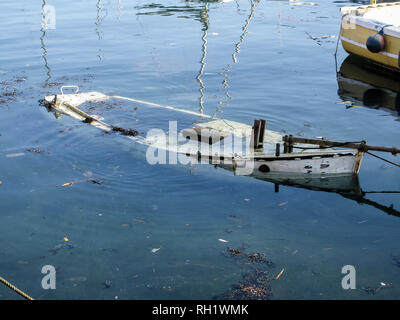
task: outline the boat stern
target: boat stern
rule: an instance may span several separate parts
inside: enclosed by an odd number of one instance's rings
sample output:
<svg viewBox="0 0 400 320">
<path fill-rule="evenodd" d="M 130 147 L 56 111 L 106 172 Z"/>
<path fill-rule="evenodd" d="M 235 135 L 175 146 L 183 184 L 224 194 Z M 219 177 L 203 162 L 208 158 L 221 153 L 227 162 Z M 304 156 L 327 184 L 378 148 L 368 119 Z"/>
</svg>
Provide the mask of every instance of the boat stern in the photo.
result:
<svg viewBox="0 0 400 320">
<path fill-rule="evenodd" d="M 392 21 L 390 15 L 400 13 L 400 1 L 393 3 L 384 3 L 372 5 L 356 6 L 348 6 L 341 8 L 342 19 L 340 35 L 343 48 L 349 53 L 362 57 L 382 66 L 400 73 L 400 28 L 399 24 Z M 382 32 L 382 48 L 377 52 L 372 52 L 367 46 L 367 42 L 370 37 L 377 35 Z"/>
</svg>

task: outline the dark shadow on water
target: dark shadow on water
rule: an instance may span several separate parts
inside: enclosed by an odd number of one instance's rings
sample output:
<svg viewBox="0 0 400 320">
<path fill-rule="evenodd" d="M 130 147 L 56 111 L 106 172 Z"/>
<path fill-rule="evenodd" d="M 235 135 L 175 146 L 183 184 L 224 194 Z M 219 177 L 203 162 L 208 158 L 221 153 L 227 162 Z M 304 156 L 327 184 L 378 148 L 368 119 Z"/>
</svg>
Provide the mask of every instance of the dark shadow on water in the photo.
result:
<svg viewBox="0 0 400 320">
<path fill-rule="evenodd" d="M 348 56 L 343 62 L 337 75 L 338 87 L 338 94 L 343 101 L 349 101 L 346 107 L 350 108 L 354 105 L 361 105 L 368 108 L 377 109 L 382 109 L 390 113 L 396 117 L 400 117 L 400 75 L 393 72 L 381 69 L 374 65 L 360 58 L 353 56 Z"/>
<path fill-rule="evenodd" d="M 264 173 L 257 171 L 248 176 L 250 177 L 275 184 L 275 192 L 278 193 L 280 186 L 294 187 L 314 191 L 336 193 L 345 198 L 355 201 L 359 204 L 366 204 L 393 216 L 400 217 L 400 211 L 396 210 L 393 206 L 387 206 L 366 198 L 366 195 L 371 194 L 400 194 L 400 191 L 363 191 L 359 181 L 358 175 L 353 174 L 345 175 L 316 176 L 308 175 L 310 176 L 291 174 Z M 232 166 L 221 165 L 217 166 L 233 172 Z"/>
</svg>

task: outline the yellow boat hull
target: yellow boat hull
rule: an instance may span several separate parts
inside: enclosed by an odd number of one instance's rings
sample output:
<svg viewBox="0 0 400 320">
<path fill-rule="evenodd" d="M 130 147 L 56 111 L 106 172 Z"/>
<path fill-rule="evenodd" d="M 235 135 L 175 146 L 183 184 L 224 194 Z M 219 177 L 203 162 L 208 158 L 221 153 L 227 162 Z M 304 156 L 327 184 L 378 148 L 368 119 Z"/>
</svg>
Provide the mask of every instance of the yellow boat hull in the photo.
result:
<svg viewBox="0 0 400 320">
<path fill-rule="evenodd" d="M 400 26 L 396 25 L 391 25 L 385 22 L 383 16 L 380 21 L 366 17 L 368 13 L 371 17 L 371 12 L 381 10 L 400 10 L 400 2 L 391 3 L 354 7 L 356 6 L 346 7 L 342 8 L 341 42 L 343 47 L 347 52 L 367 59 L 382 66 L 389 68 L 400 73 Z M 384 33 L 385 47 L 380 53 L 374 53 L 368 50 L 366 45 L 367 39 L 378 32 L 384 28 Z"/>
</svg>

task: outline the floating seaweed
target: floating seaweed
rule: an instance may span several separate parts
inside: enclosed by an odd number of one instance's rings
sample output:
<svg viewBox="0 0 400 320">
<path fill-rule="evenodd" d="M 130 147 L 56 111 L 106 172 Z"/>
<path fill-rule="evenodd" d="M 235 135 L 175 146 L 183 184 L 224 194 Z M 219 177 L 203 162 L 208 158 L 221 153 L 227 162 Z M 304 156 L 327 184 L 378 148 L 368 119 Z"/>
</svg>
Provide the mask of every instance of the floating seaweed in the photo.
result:
<svg viewBox="0 0 400 320">
<path fill-rule="evenodd" d="M 368 287 L 362 287 L 362 288 L 367 294 L 371 294 L 373 295 L 375 294 L 377 290 L 376 288 Z"/>
<path fill-rule="evenodd" d="M 273 267 L 275 266 L 273 262 L 266 259 L 266 253 L 248 253 L 244 252 L 245 249 L 244 244 L 242 248 L 238 249 L 227 247 L 223 254 L 227 257 L 234 258 L 236 262 L 241 264 L 245 269 L 242 275 L 242 279 L 239 283 L 232 286 L 230 290 L 220 295 L 215 296 L 213 299 L 222 300 L 268 300 L 272 295 L 272 291 L 270 283 L 271 281 L 276 279 L 274 276 L 270 275 L 266 267 Z"/>
<path fill-rule="evenodd" d="M 379 286 L 375 288 L 371 287 L 362 287 L 363 290 L 368 294 L 374 295 L 378 292 L 383 288 L 388 288 L 392 287 L 392 284 L 390 283 L 385 283 L 381 282 Z"/>
<path fill-rule="evenodd" d="M 137 130 L 133 129 L 125 129 L 120 127 L 116 127 L 114 125 L 112 129 L 114 133 L 115 132 L 118 132 L 124 135 L 129 136 L 135 136 L 139 134 L 139 132 Z"/>
<path fill-rule="evenodd" d="M 275 267 L 275 264 L 271 261 L 267 259 L 266 258 L 266 254 L 264 253 L 249 253 L 249 254 L 244 252 L 244 248 L 240 249 L 237 249 L 228 247 L 224 255 L 230 257 L 240 257 L 241 261 L 239 262 L 246 264 L 265 264 L 269 267 Z"/>
<path fill-rule="evenodd" d="M 247 263 L 264 263 L 268 265 L 269 267 L 273 267 L 276 265 L 271 261 L 266 259 L 266 255 L 263 253 L 253 253 L 247 255 Z"/>
<path fill-rule="evenodd" d="M 272 280 L 274 280 L 274 277 L 269 275 L 268 271 L 256 268 L 253 268 L 249 270 L 243 275 L 243 277 L 245 280 L 245 281 L 253 283 L 262 283 L 269 282 Z"/>
<path fill-rule="evenodd" d="M 232 256 L 239 256 L 237 255 L 243 254 L 243 252 L 237 249 L 231 248 L 228 247 L 227 250 L 231 255 Z"/>
<path fill-rule="evenodd" d="M 235 285 L 228 291 L 220 295 L 214 297 L 213 299 L 218 300 L 227 300 L 225 299 L 234 300 L 266 300 L 270 299 L 273 294 L 272 293 L 271 285 L 269 283 L 272 278 L 268 276 L 266 271 L 257 269 L 254 268 L 246 272 L 243 276 L 243 280 L 239 284 Z"/>
</svg>

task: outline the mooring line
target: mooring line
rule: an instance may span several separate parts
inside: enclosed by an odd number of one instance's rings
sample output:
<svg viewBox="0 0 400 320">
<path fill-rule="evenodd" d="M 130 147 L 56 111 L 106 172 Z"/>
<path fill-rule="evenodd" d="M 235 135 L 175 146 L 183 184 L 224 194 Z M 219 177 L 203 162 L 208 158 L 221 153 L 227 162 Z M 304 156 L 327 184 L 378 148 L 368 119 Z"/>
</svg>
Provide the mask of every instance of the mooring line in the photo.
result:
<svg viewBox="0 0 400 320">
<path fill-rule="evenodd" d="M 4 278 L 0 277 L 0 282 L 1 282 L 11 289 L 13 290 L 19 294 L 23 297 L 28 300 L 34 300 L 34 299 L 19 289 L 17 288 L 6 280 Z"/>
<path fill-rule="evenodd" d="M 167 109 L 185 113 L 205 118 L 214 118 L 208 114 L 200 113 L 184 109 L 176 108 L 168 105 L 164 105 L 146 101 L 137 99 L 120 96 L 114 95 L 113 98 L 121 99 L 144 104 L 155 107 Z"/>
<path fill-rule="evenodd" d="M 389 163 L 395 166 L 400 167 L 400 164 L 393 162 L 379 156 L 368 151 L 365 152 L 368 153 L 368 154 L 373 156 L 381 160 Z"/>
</svg>

